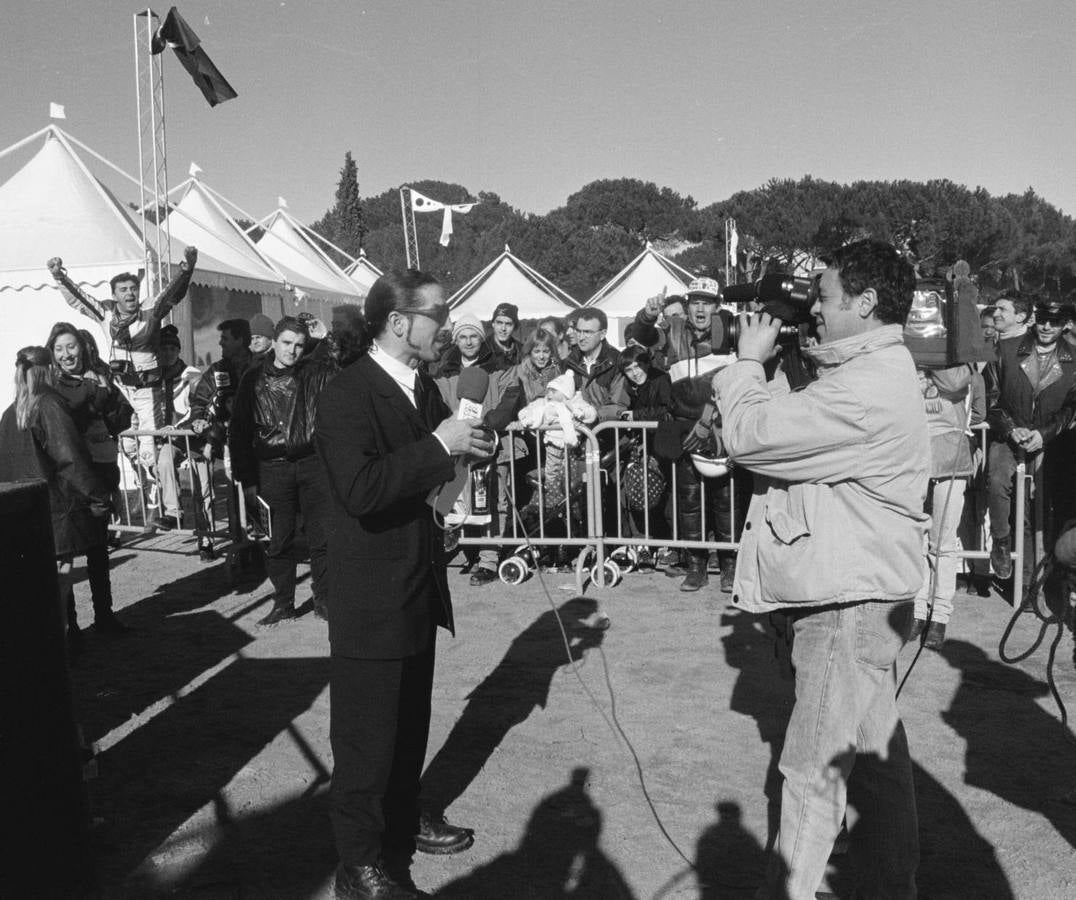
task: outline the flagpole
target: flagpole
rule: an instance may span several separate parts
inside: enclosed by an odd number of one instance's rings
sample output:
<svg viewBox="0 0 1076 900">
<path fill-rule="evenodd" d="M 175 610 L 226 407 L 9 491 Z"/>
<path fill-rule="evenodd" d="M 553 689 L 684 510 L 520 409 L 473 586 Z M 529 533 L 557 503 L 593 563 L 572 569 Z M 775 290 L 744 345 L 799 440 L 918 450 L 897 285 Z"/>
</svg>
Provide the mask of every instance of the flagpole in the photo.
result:
<svg viewBox="0 0 1076 900">
<path fill-rule="evenodd" d="M 412 199 L 410 186 L 402 186 L 400 190 L 400 197 L 407 263 L 408 268 L 418 269 L 420 267 L 417 237 Z"/>
</svg>

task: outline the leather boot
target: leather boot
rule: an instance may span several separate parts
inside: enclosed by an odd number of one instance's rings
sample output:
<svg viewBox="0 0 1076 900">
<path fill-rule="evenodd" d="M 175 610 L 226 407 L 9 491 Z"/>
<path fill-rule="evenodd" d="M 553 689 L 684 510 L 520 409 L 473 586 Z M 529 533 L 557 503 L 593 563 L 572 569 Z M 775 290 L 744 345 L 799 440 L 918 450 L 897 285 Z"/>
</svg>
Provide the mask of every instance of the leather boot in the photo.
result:
<svg viewBox="0 0 1076 900">
<path fill-rule="evenodd" d="M 689 568 L 686 576 L 680 587 L 680 591 L 689 592 L 697 591 L 708 584 L 707 556 L 705 552 L 701 554 L 691 554 Z"/>
<path fill-rule="evenodd" d="M 722 556 L 719 563 L 720 571 L 720 589 L 722 593 L 731 593 L 733 589 L 735 569 L 735 556 Z"/>
<path fill-rule="evenodd" d="M 393 880 L 379 865 L 340 865 L 337 870 L 334 886 L 334 895 L 337 900 L 414 900 L 420 895 L 415 891 L 407 888 Z"/>
<path fill-rule="evenodd" d="M 684 550 L 679 550 L 676 561 L 666 566 L 665 573 L 667 577 L 683 577 L 690 571 L 689 558 L 689 553 Z"/>
<path fill-rule="evenodd" d="M 990 554 L 990 563 L 995 573 L 999 579 L 1006 580 L 1012 577 L 1012 562 L 1011 558 L 1012 542 L 1010 536 L 994 538 Z"/>
</svg>

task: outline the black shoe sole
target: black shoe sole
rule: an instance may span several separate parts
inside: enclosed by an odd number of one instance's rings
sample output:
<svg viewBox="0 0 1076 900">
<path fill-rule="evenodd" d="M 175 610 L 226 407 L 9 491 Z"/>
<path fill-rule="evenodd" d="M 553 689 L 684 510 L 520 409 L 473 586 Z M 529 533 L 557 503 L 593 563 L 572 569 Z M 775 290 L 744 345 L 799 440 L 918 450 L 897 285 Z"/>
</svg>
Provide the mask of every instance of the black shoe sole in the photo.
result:
<svg viewBox="0 0 1076 900">
<path fill-rule="evenodd" d="M 416 839 L 416 850 L 427 855 L 449 855 L 462 852 L 470 848 L 474 842 L 474 834 L 467 834 L 465 838 L 458 842 L 448 845 L 422 845 Z"/>
</svg>

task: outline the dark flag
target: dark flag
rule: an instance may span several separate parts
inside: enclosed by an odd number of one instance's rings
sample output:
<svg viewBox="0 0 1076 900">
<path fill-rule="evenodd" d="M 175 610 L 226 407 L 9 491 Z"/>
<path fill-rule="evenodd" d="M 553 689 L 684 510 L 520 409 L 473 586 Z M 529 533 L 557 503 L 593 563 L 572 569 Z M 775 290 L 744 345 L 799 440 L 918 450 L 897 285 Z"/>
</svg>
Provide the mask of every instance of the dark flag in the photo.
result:
<svg viewBox="0 0 1076 900">
<path fill-rule="evenodd" d="M 200 39 L 173 6 L 154 37 L 151 49 L 154 54 L 162 52 L 166 46 L 171 46 L 180 61 L 211 106 L 236 97 L 237 93 L 226 80 L 200 45 Z"/>
</svg>

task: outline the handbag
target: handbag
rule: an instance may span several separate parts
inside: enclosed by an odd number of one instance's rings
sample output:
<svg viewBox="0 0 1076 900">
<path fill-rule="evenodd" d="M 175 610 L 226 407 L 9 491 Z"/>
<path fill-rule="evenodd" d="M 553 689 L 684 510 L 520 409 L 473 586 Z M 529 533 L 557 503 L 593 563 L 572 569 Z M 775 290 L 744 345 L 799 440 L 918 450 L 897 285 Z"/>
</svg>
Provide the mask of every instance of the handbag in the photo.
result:
<svg viewBox="0 0 1076 900">
<path fill-rule="evenodd" d="M 648 508 L 653 509 L 658 506 L 666 490 L 666 479 L 655 456 L 648 456 L 644 466 L 642 447 L 636 447 L 622 474 L 622 488 L 627 508 L 634 511 L 642 511 Z"/>
</svg>

